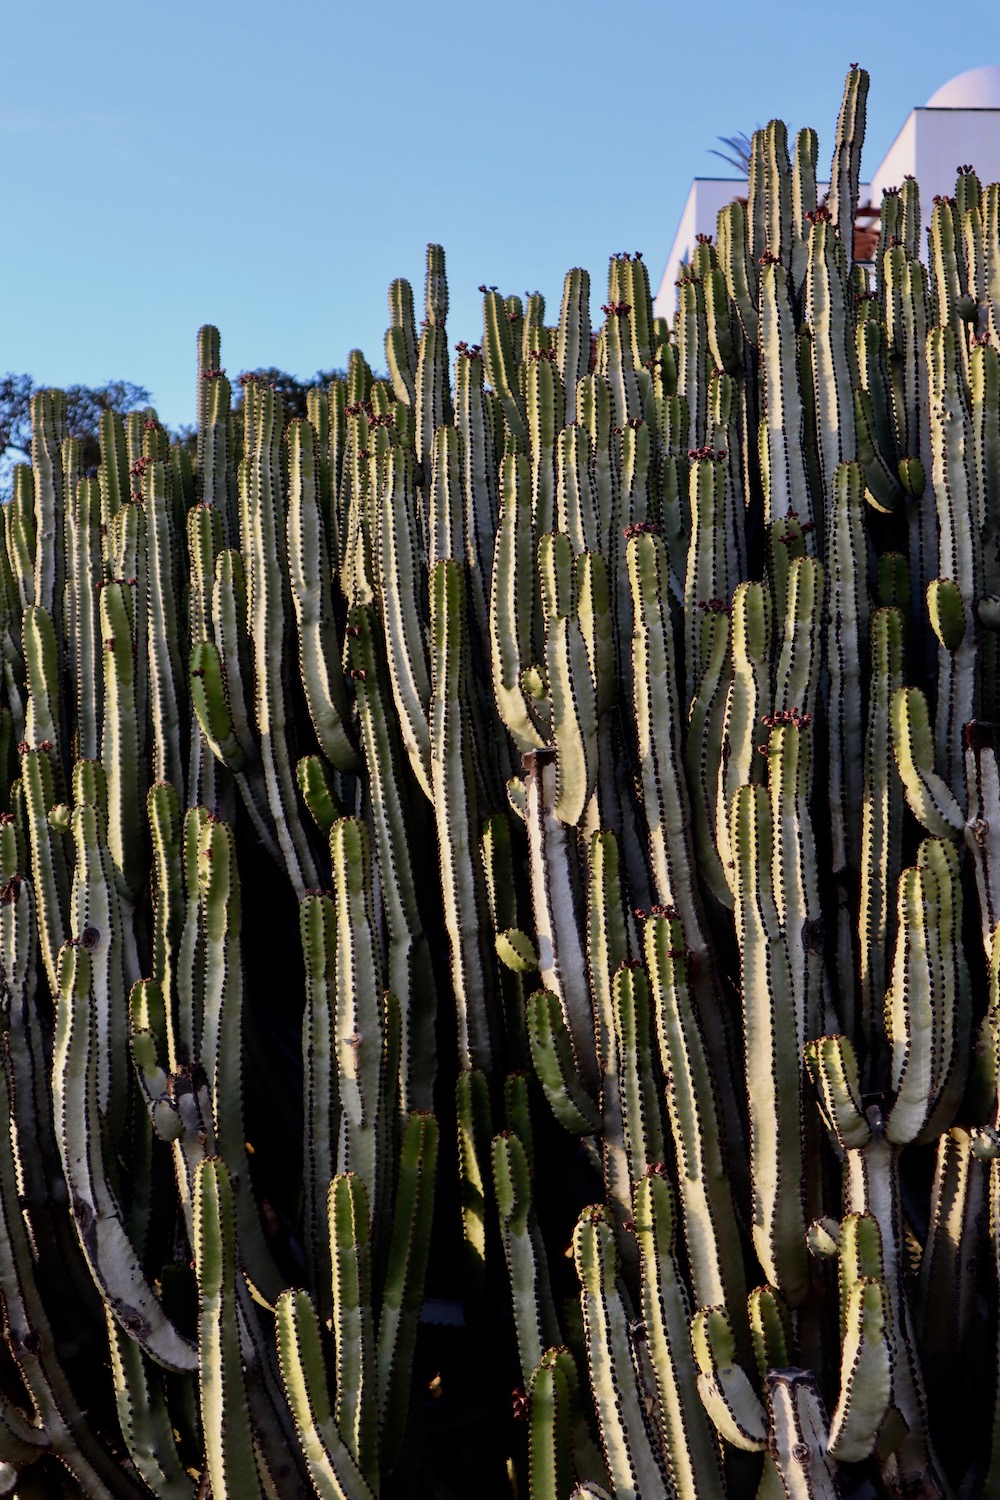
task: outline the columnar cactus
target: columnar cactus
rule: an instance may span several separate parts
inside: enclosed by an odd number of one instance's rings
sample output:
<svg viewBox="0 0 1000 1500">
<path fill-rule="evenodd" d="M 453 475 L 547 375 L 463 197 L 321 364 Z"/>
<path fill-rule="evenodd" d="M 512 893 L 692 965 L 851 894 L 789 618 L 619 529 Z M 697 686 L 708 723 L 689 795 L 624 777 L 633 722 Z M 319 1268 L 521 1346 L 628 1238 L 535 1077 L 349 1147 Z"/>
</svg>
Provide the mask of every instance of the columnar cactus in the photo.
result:
<svg viewBox="0 0 1000 1500">
<path fill-rule="evenodd" d="M 249 376 L 235 407 L 215 328 L 198 333 L 197 451 L 172 450 L 153 412 L 101 419 L 99 476 L 86 478 L 58 391 L 35 398 L 31 464 L 18 467 L 0 531 L 0 965 L 5 1037 L 0 1093 L 10 1134 L 0 1157 L 0 1284 L 7 1355 L 0 1369 L 0 1494 L 394 1497 L 517 1492 L 538 1500 L 1000 1493 L 996 1316 L 1000 1201 L 1000 775 L 1000 185 L 983 189 L 970 166 L 930 213 L 925 267 L 917 184 L 887 191 L 873 267 L 853 263 L 867 74 L 850 69 L 827 194 L 817 187 L 817 136 L 772 122 L 754 136 L 747 202 L 728 205 L 683 272 L 673 326 L 655 317 L 642 256 L 614 255 L 601 322 L 593 324 L 588 273 L 569 271 L 555 327 L 540 295 L 483 290 L 483 343 L 460 342 L 449 373 L 444 251 L 429 246 L 423 322 L 407 281 L 391 284 L 384 379 L 354 350 L 346 376 L 308 394 L 307 417 L 287 422 L 277 393 Z"/>
</svg>

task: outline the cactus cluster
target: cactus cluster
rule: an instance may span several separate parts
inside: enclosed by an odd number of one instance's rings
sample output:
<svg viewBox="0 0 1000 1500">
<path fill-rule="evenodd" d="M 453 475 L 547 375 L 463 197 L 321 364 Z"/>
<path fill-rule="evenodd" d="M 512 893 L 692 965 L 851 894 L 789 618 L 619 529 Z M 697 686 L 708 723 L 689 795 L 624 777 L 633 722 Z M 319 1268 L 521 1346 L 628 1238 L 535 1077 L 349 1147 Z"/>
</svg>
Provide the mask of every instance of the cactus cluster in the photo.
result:
<svg viewBox="0 0 1000 1500">
<path fill-rule="evenodd" d="M 385 379 L 355 351 L 345 378 L 309 392 L 308 420 L 285 421 L 277 393 L 251 378 L 235 404 L 214 328 L 199 332 L 197 453 L 172 446 L 153 412 L 103 418 L 98 476 L 87 476 L 58 391 L 34 397 L 32 463 L 18 468 L 0 532 L 0 951 L 4 1039 L 0 1165 L 0 1492 L 19 1495 L 420 1498 L 463 1493 L 455 1447 L 478 1494 L 546 1500 L 753 1500 L 1000 1495 L 1000 1116 L 1000 192 L 966 167 L 930 214 L 925 265 L 917 183 L 886 193 L 874 268 L 852 262 L 868 75 L 852 67 L 839 117 L 829 193 L 819 199 L 816 133 L 772 122 L 753 137 L 748 199 L 727 206 L 683 273 L 674 325 L 656 317 L 640 255 L 614 256 L 601 323 L 592 327 L 587 272 L 570 271 L 554 327 L 541 299 L 483 290 L 483 343 L 448 349 L 444 252 L 429 246 L 423 320 L 406 280 L 390 287 Z"/>
</svg>

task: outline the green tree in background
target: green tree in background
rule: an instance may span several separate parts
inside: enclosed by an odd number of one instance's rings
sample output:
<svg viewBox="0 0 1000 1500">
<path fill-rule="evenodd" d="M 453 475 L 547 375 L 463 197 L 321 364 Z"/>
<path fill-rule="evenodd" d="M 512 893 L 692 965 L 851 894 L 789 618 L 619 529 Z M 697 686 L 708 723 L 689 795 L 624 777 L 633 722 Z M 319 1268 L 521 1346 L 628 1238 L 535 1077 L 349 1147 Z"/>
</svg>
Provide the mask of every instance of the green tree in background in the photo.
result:
<svg viewBox="0 0 1000 1500">
<path fill-rule="evenodd" d="M 139 384 L 117 379 L 98 387 L 75 385 L 66 388 L 68 429 L 71 436 L 82 438 L 84 445 L 84 466 L 87 473 L 95 473 L 99 460 L 98 432 L 101 414 L 108 409 L 124 413 L 147 406 L 151 400 L 150 392 Z M 30 459 L 31 439 L 30 401 L 38 386 L 31 375 L 9 372 L 0 378 L 0 483 L 5 489 L 12 463 Z"/>
</svg>

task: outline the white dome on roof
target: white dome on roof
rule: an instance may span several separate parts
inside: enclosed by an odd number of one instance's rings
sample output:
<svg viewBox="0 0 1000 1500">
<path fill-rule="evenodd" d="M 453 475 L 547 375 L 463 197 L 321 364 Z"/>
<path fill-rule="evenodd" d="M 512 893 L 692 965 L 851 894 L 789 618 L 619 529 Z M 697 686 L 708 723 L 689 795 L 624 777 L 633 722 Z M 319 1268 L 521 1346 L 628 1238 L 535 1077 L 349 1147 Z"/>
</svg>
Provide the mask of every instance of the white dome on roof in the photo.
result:
<svg viewBox="0 0 1000 1500">
<path fill-rule="evenodd" d="M 926 107 L 948 109 L 1000 109 L 1000 65 L 991 65 L 975 68 L 964 72 L 943 85 L 929 99 Z"/>
</svg>

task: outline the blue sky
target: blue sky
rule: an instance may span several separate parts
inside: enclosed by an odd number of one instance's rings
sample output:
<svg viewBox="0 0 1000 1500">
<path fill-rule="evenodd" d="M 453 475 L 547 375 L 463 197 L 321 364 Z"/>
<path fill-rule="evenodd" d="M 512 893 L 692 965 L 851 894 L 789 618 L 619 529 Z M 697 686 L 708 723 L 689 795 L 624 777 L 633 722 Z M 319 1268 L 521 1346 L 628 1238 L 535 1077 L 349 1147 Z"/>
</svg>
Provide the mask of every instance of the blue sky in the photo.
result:
<svg viewBox="0 0 1000 1500">
<path fill-rule="evenodd" d="M 451 293 L 451 341 L 480 337 L 479 283 L 544 293 L 554 318 L 567 267 L 589 268 L 596 311 L 611 252 L 640 249 L 658 281 L 691 177 L 728 173 L 709 151 L 717 140 L 781 116 L 791 128 L 813 124 L 827 163 L 846 67 L 858 60 L 871 73 L 866 160 L 877 164 L 908 113 L 951 76 L 1000 58 L 1000 6 L 967 0 L 949 25 L 927 0 L 892 6 L 851 0 L 820 6 L 649 3 L 514 1 L 488 8 L 473 0 L 378 4 L 173 1 L 168 7 L 100 0 L 90 6 L 49 0 L 4 7 L 5 75 L 0 114 L 5 229 L 0 244 L 0 370 L 23 370 L 51 385 L 130 379 L 151 389 L 162 419 L 172 426 L 193 420 L 195 332 L 204 321 L 218 324 L 228 372 L 271 364 L 302 376 L 341 365 L 355 346 L 380 370 L 389 280 L 406 275 L 420 298 L 426 242 L 445 245 Z"/>
</svg>

